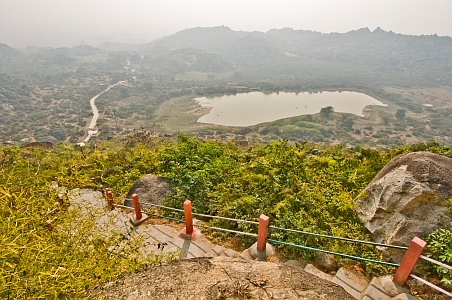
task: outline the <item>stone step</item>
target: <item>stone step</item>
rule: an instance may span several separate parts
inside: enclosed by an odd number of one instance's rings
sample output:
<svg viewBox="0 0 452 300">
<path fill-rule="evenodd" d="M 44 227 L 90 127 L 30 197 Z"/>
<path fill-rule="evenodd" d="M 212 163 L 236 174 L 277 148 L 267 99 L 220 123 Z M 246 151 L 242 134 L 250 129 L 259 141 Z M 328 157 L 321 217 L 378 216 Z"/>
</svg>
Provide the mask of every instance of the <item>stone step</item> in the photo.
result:
<svg viewBox="0 0 452 300">
<path fill-rule="evenodd" d="M 390 299 L 393 300 L 418 300 L 418 298 L 408 293 L 404 293 L 400 294 Z"/>
<path fill-rule="evenodd" d="M 333 276 L 329 274 L 323 272 L 311 264 L 307 264 L 305 268 L 303 269 L 307 272 L 320 278 L 328 281 L 332 281 L 333 280 Z"/>
<path fill-rule="evenodd" d="M 226 248 L 222 246 L 218 245 L 216 245 L 207 253 L 206 253 L 205 257 L 217 257 L 221 255 L 225 250 L 226 252 Z"/>
<path fill-rule="evenodd" d="M 350 270 L 342 267 L 337 272 L 331 281 L 341 286 L 351 295 L 356 299 L 360 299 L 361 293 L 365 290 L 369 283 L 363 274 L 356 272 Z"/>
<path fill-rule="evenodd" d="M 401 294 L 405 294 L 409 293 L 409 289 L 399 286 L 392 281 L 393 277 L 388 275 L 389 276 L 379 277 L 373 278 L 372 280 L 366 288 L 361 294 L 361 298 L 359 299 L 366 300 L 389 300 L 393 297 L 395 297 Z"/>
<path fill-rule="evenodd" d="M 239 257 L 241 254 L 241 253 L 231 249 L 226 249 L 220 256 L 235 258 Z"/>
<path fill-rule="evenodd" d="M 343 287 L 346 292 L 356 299 L 363 300 L 413 300 L 417 299 L 415 296 L 411 295 L 408 288 L 399 286 L 393 282 L 393 276 L 389 275 L 373 278 L 370 283 L 363 274 L 348 268 L 340 268 L 337 272 L 335 277 L 320 270 L 311 264 L 303 265 L 305 264 L 297 261 L 290 261 L 285 264 L 302 267 L 305 271 L 322 279 L 330 281 L 338 285 Z"/>
</svg>

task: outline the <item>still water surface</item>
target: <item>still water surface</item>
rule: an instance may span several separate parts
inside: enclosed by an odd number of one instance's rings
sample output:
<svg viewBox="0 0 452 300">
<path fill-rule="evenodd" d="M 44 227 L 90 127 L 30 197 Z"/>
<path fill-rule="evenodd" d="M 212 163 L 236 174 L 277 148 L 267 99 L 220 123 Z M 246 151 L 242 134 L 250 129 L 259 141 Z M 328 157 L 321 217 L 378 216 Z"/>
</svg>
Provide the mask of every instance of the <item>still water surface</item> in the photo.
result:
<svg viewBox="0 0 452 300">
<path fill-rule="evenodd" d="M 387 105 L 365 94 L 356 92 L 343 91 L 341 92 L 295 93 L 283 92 L 268 94 L 257 92 L 244 93 L 233 95 L 227 95 L 216 97 L 203 97 L 194 99 L 200 106 L 213 108 L 208 114 L 201 117 L 197 122 L 229 126 L 249 126 L 290 117 L 319 113 L 321 108 L 329 106 L 333 107 L 335 112 L 350 113 L 363 117 L 363 109 L 370 105 L 385 106 Z"/>
</svg>

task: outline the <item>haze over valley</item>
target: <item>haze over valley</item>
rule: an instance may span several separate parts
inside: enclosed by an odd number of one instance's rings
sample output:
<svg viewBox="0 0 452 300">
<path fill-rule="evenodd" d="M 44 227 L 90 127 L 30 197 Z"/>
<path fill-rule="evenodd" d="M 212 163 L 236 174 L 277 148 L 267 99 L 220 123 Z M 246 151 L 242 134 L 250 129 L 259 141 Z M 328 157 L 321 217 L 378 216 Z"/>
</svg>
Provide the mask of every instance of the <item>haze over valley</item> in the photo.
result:
<svg viewBox="0 0 452 300">
<path fill-rule="evenodd" d="M 137 296 L 152 299 L 268 299 L 342 299 L 348 298 L 444 299 L 432 285 L 451 291 L 452 274 L 446 270 L 452 259 L 452 183 L 450 176 L 452 165 L 452 0 L 266 0 L 189 0 L 146 1 L 142 0 L 0 0 L 0 249 L 0 299 L 114 299 Z M 411 270 L 422 251 L 424 263 Z M 181 275 L 192 285 L 185 289 Z"/>
<path fill-rule="evenodd" d="M 129 35 L 129 39 L 117 38 L 126 31 L 112 25 L 110 29 L 117 34 L 110 37 L 94 32 L 95 40 L 72 33 L 68 34 L 79 41 L 64 42 L 50 41 L 47 37 L 36 39 L 13 33 L 21 29 L 10 27 L 7 35 L 4 31 L 0 36 L 14 45 L 0 44 L 0 141 L 18 144 L 35 141 L 44 141 L 77 143 L 89 140 L 88 134 L 99 140 L 124 137 L 135 129 L 142 128 L 158 135 L 172 136 L 180 132 L 203 139 L 225 140 L 240 139 L 262 142 L 281 139 L 288 139 L 295 142 L 308 141 L 330 144 L 342 144 L 354 147 L 362 145 L 380 148 L 431 140 L 451 145 L 450 122 L 452 91 L 452 37 L 435 34 L 407 35 L 380 28 L 357 28 L 341 33 L 333 32 L 327 33 L 283 27 L 258 31 L 235 30 L 225 26 L 191 27 L 156 39 L 158 30 L 148 35 L 145 28 Z M 246 120 L 227 122 L 202 121 L 215 113 L 223 118 L 223 113 L 196 100 L 203 97 L 219 97 L 240 94 L 259 95 L 263 95 L 246 109 L 229 101 L 227 110 L 243 112 L 244 119 L 264 114 L 264 99 L 270 96 L 276 99 L 276 108 L 267 108 L 269 117 L 253 122 Z M 382 105 L 358 108 L 359 112 L 339 108 L 339 102 L 332 96 L 311 110 L 302 111 L 310 102 L 294 102 L 291 113 L 279 114 L 291 94 L 323 92 L 360 94 Z M 62 33 L 69 24 L 60 19 Z M 93 108 L 99 112 L 93 121 Z M 417 3 L 412 11 L 420 10 Z M 66 47 L 47 47 L 52 44 Z M 6 25 L 9 17 L 1 21 Z"/>
</svg>

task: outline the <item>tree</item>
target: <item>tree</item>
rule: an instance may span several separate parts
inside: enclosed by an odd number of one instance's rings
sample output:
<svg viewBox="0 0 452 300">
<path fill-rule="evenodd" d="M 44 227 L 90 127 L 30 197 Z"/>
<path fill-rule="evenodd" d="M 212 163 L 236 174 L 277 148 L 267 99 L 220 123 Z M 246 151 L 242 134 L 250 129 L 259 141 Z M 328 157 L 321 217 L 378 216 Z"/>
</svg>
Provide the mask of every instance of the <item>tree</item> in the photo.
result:
<svg viewBox="0 0 452 300">
<path fill-rule="evenodd" d="M 326 106 L 328 107 L 321 108 L 320 113 L 321 116 L 326 118 L 330 116 L 332 112 L 333 113 L 334 112 L 334 108 L 331 106 Z"/>
<path fill-rule="evenodd" d="M 116 129 L 115 127 L 116 131 L 118 128 L 117 115 L 117 111 L 118 110 L 114 109 L 113 108 L 112 113 L 115 119 Z"/>
<path fill-rule="evenodd" d="M 122 98 L 127 98 L 131 96 L 128 88 L 124 87 L 120 87 L 120 94 Z"/>
<path fill-rule="evenodd" d="M 353 129 L 354 123 L 353 119 L 349 116 L 343 116 L 341 122 L 341 124 L 344 129 L 348 131 L 352 131 Z"/>
<path fill-rule="evenodd" d="M 406 110 L 402 109 L 398 109 L 395 115 L 395 117 L 399 120 L 403 120 L 405 118 L 406 114 Z"/>
<path fill-rule="evenodd" d="M 378 115 L 379 115 L 380 118 L 384 125 L 389 125 L 391 119 L 391 115 L 388 113 L 384 111 L 379 111 Z"/>
</svg>

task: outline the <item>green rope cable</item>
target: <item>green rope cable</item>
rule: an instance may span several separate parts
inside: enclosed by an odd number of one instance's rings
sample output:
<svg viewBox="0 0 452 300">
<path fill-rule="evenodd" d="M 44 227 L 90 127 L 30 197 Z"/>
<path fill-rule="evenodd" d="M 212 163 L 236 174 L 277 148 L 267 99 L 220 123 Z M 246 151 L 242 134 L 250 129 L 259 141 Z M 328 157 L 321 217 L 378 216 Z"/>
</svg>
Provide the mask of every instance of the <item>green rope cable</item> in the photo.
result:
<svg viewBox="0 0 452 300">
<path fill-rule="evenodd" d="M 319 252 L 336 255 L 342 257 L 351 259 L 355 260 L 359 260 L 367 262 L 385 265 L 395 267 L 399 267 L 399 264 L 374 260 L 345 254 L 335 252 L 313 248 L 285 242 L 279 241 L 277 240 L 267 239 L 268 242 L 290 246 L 312 251 Z"/>
<path fill-rule="evenodd" d="M 326 235 L 319 234 L 290 229 L 288 229 L 272 226 L 268 226 L 269 229 L 273 229 L 302 234 L 320 237 L 332 239 L 358 243 L 371 245 L 376 246 L 391 248 L 403 250 L 407 250 L 408 248 L 406 247 L 393 245 L 383 244 L 365 241 L 357 240 L 346 238 L 337 237 Z"/>
</svg>

